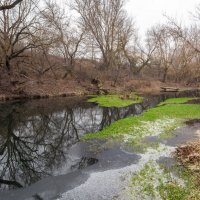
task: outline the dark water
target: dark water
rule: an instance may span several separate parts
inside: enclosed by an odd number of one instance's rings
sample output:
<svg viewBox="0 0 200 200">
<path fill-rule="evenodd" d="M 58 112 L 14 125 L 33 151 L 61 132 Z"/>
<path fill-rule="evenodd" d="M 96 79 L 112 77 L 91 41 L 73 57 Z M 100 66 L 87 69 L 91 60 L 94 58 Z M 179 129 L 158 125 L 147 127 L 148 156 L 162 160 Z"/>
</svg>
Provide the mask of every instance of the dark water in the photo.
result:
<svg viewBox="0 0 200 200">
<path fill-rule="evenodd" d="M 129 116 L 138 115 L 148 108 L 156 106 L 158 103 L 170 97 L 189 96 L 199 96 L 199 92 L 185 92 L 187 93 L 165 94 L 145 97 L 143 103 L 129 106 L 124 108 L 103 108 L 91 103 L 87 103 L 85 98 L 64 98 L 14 102 L 4 104 L 0 104 L 0 199 L 27 199 L 27 192 L 34 199 L 41 199 L 39 196 L 35 195 L 36 191 L 41 190 L 46 187 L 54 189 L 57 187 L 57 192 L 75 187 L 75 185 L 81 184 L 89 176 L 81 170 L 102 170 L 120 167 L 139 161 L 139 156 L 132 154 L 128 154 L 120 150 L 119 146 L 116 144 L 110 149 L 106 146 L 104 147 L 105 141 L 100 141 L 80 142 L 80 137 L 85 134 L 97 132 L 115 121 Z M 19 188 L 27 188 L 24 192 Z M 36 182 L 40 182 L 38 187 Z"/>
</svg>

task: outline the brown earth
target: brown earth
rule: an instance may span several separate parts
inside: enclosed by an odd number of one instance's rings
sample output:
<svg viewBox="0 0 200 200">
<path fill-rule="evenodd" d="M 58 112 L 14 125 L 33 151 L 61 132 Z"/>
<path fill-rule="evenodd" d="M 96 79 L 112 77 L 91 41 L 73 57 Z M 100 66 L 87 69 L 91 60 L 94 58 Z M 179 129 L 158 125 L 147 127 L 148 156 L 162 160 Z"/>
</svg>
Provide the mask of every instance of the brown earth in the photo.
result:
<svg viewBox="0 0 200 200">
<path fill-rule="evenodd" d="M 60 79 L 56 80 L 52 78 L 30 78 L 24 77 L 16 78 L 9 78 L 3 77 L 5 78 L 1 78 L 0 85 L 0 101 L 25 98 L 45 98 L 61 96 L 81 96 L 95 94 L 126 94 L 131 92 L 135 92 L 155 94 L 160 92 L 160 87 L 169 86 L 183 88 L 181 85 L 172 83 L 163 83 L 159 81 L 151 80 L 137 79 L 133 80 L 121 79 L 116 82 L 103 79 L 101 80 L 97 80 L 89 78 L 90 79 L 75 79 L 77 78 Z"/>
</svg>

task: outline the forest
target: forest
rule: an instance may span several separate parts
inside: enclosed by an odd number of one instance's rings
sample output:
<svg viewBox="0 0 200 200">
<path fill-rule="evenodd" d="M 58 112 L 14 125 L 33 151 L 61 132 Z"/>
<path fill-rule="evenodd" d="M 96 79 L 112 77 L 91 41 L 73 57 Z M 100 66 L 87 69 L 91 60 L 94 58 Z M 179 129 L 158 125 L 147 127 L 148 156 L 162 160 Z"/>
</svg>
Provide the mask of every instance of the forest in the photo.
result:
<svg viewBox="0 0 200 200">
<path fill-rule="evenodd" d="M 0 4 L 0 92 L 2 100 L 10 96 L 36 97 L 78 95 L 101 93 L 118 93 L 129 92 L 135 90 L 151 92 L 160 90 L 160 86 L 172 86 L 190 88 L 198 87 L 200 79 L 200 56 L 199 37 L 200 8 L 198 5 L 192 14 L 193 23 L 189 27 L 184 26 L 181 20 L 175 19 L 169 16 L 165 16 L 167 23 L 155 25 L 148 30 L 144 39 L 139 35 L 136 23 L 133 18 L 129 16 L 125 8 L 126 1 L 122 0 L 112 0 L 108 1 L 90 0 L 84 1 L 80 0 L 66 1 L 63 5 L 57 1 L 49 0 L 40 1 L 38 0 L 3 0 Z"/>
</svg>

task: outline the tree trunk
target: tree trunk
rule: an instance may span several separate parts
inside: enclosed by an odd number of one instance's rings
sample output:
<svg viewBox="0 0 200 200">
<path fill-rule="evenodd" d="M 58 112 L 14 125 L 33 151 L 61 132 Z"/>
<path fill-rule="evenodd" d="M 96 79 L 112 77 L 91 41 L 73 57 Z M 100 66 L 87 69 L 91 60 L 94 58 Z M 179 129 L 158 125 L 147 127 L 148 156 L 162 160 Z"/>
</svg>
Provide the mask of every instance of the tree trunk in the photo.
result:
<svg viewBox="0 0 200 200">
<path fill-rule="evenodd" d="M 11 70 L 10 60 L 8 56 L 6 56 L 4 66 L 5 70 L 9 73 L 7 74 L 10 74 Z"/>
<path fill-rule="evenodd" d="M 164 75 L 163 73 L 163 77 L 162 82 L 165 83 L 166 81 L 167 76 L 168 68 L 165 68 L 163 71 Z"/>
</svg>

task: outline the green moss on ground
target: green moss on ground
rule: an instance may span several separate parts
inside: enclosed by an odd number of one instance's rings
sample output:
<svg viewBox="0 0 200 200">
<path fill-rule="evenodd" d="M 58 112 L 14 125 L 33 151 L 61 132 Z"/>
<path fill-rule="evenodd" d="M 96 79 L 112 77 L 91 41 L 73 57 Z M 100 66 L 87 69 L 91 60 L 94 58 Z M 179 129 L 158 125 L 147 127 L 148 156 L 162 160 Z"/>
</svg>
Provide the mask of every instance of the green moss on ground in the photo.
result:
<svg viewBox="0 0 200 200">
<path fill-rule="evenodd" d="M 117 95 L 104 95 L 92 97 L 92 98 L 88 100 L 88 102 L 92 102 L 96 103 L 100 106 L 105 107 L 118 107 L 118 108 L 122 107 L 126 107 L 132 104 L 141 103 L 143 100 L 143 98 L 135 94 L 131 94 L 128 99 L 119 98 L 121 97 Z"/>
<path fill-rule="evenodd" d="M 150 131 L 145 128 L 148 122 L 149 126 L 147 127 L 157 126 L 158 130 L 154 130 L 155 132 L 158 131 L 160 126 L 163 126 L 164 121 L 172 119 L 174 120 L 168 124 L 170 125 L 166 127 L 166 131 L 168 131 L 174 129 L 178 126 L 179 126 L 181 122 L 185 120 L 192 119 L 200 118 L 200 105 L 198 104 L 183 104 L 183 102 L 187 102 L 188 100 L 192 100 L 192 98 L 181 98 L 179 99 L 169 99 L 164 102 L 165 104 L 161 106 L 158 106 L 154 108 L 150 109 L 146 112 L 139 116 L 135 116 L 123 119 L 120 120 L 115 122 L 101 131 L 100 131 L 96 133 L 89 133 L 82 137 L 83 140 L 85 140 L 97 138 L 104 138 L 115 137 L 121 135 L 127 135 L 136 137 L 137 134 L 139 138 L 150 135 L 145 135 L 145 129 L 147 133 L 148 132 Z M 159 124 L 161 123 L 154 124 L 159 120 L 163 121 L 163 123 Z M 161 133 L 165 135 L 165 131 Z M 171 102 L 167 105 L 166 102 Z"/>
<path fill-rule="evenodd" d="M 200 189 L 198 185 L 197 181 L 194 176 L 193 177 L 189 171 L 184 169 L 179 166 L 175 166 L 167 169 L 167 168 L 162 167 L 154 161 L 149 161 L 137 174 L 132 176 L 130 187 L 130 192 L 134 199 L 151 199 L 174 200 L 179 200 L 200 199 Z"/>
<path fill-rule="evenodd" d="M 194 99 L 195 98 L 184 97 L 182 98 L 174 98 L 168 99 L 165 101 L 160 103 L 159 105 L 170 104 L 176 104 L 187 103 L 189 101 Z"/>
</svg>

